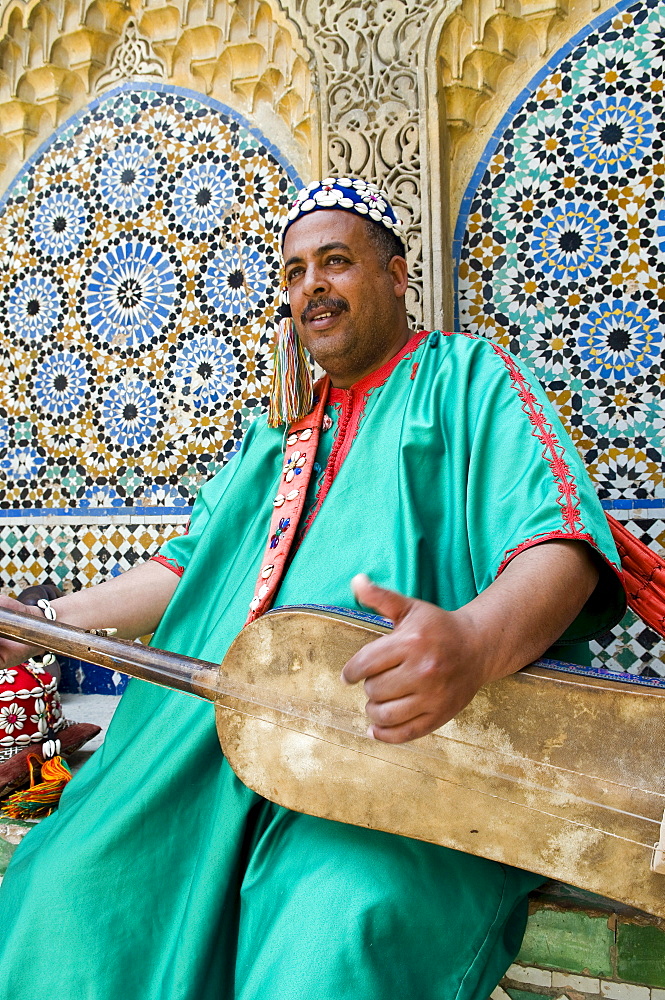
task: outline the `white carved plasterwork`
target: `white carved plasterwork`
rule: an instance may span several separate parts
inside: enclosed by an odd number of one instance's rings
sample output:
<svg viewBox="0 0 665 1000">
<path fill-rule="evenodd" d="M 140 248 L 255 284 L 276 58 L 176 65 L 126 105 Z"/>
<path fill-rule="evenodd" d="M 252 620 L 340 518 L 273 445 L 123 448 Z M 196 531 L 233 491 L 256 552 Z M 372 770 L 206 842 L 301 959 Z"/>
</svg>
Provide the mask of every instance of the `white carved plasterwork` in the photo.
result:
<svg viewBox="0 0 665 1000">
<path fill-rule="evenodd" d="M 0 194 L 5 189 L 22 164 L 59 126 L 98 95 L 124 81 L 160 81 L 205 94 L 245 115 L 267 134 L 299 172 L 309 180 L 313 140 L 315 102 L 311 81 L 311 52 L 304 46 L 298 29 L 276 0 L 0 0 Z"/>
<path fill-rule="evenodd" d="M 163 61 L 155 56 L 148 39 L 140 35 L 135 19 L 131 17 L 126 21 L 122 37 L 111 53 L 108 67 L 96 81 L 96 92 L 101 93 L 126 80 L 136 80 L 157 81 L 165 79 L 166 73 Z"/>
<path fill-rule="evenodd" d="M 313 175 L 351 172 L 384 185 L 406 223 L 413 291 L 409 306 L 413 319 L 429 326 L 448 325 L 451 317 L 450 231 L 459 201 L 460 186 L 474 168 L 486 140 L 486 120 L 479 128 L 476 116 L 479 108 L 496 123 L 514 95 L 549 54 L 613 0 L 425 0 L 281 0 L 287 15 L 300 25 L 306 44 L 315 57 L 319 85 L 320 149 L 313 149 Z"/>
<path fill-rule="evenodd" d="M 422 40 L 429 35 L 429 25 L 447 5 L 435 0 L 338 0 L 334 4 L 319 0 L 288 0 L 284 9 L 301 24 L 306 43 L 316 55 L 321 103 L 321 123 L 318 174 L 350 174 L 377 181 L 386 191 L 405 225 L 412 278 L 408 308 L 417 326 L 441 313 L 441 303 L 435 304 L 430 255 L 423 261 L 423 234 L 428 235 L 429 212 L 423 212 L 423 195 L 430 189 L 425 176 L 430 170 L 424 154 L 427 148 L 426 75 L 419 64 L 423 54 Z M 434 281 L 439 295 L 442 281 Z"/>
</svg>

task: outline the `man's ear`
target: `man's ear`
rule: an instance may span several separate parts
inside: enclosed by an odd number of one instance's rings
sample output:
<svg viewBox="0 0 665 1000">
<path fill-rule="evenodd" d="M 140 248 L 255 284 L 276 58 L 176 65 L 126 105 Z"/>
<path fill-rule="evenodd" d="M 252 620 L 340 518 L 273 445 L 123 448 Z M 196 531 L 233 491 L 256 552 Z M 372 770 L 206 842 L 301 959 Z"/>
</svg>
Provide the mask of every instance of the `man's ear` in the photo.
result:
<svg viewBox="0 0 665 1000">
<path fill-rule="evenodd" d="M 391 277 L 393 282 L 394 291 L 397 298 L 404 298 L 408 287 L 408 272 L 406 260 L 402 257 L 397 255 L 392 257 L 386 268 Z"/>
</svg>

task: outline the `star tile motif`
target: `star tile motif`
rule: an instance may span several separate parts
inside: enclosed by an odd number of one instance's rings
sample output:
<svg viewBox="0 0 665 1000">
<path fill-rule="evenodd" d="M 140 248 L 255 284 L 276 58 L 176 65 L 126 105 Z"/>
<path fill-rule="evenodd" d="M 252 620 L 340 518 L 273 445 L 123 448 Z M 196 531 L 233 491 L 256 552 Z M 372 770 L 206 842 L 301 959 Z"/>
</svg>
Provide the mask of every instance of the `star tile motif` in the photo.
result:
<svg viewBox="0 0 665 1000">
<path fill-rule="evenodd" d="M 19 173 L 0 204 L 0 328 L 0 511 L 35 507 L 130 508 L 136 503 L 163 506 L 191 502 L 200 477 L 187 474 L 205 460 L 211 475 L 224 464 L 267 399 L 280 274 L 279 233 L 296 191 L 296 176 L 260 134 L 223 106 L 167 86 L 128 84 L 97 101 L 65 125 Z"/>
<path fill-rule="evenodd" d="M 522 358 L 540 379 L 583 458 L 601 498 L 625 521 L 625 504 L 665 506 L 665 238 L 663 120 L 665 64 L 665 0 L 618 4 L 622 13 L 608 13 L 604 25 L 596 20 L 584 39 L 566 47 L 549 62 L 557 68 L 539 75 L 488 152 L 485 171 L 466 194 L 460 215 L 457 302 L 459 329 L 489 337 Z M 665 675 L 665 643 L 630 614 L 610 635 L 593 643 L 594 665 L 613 664 L 628 672 Z M 662 554 L 665 541 L 665 522 L 656 518 L 626 522 L 631 530 Z"/>
<path fill-rule="evenodd" d="M 473 190 L 467 192 L 461 214 L 457 301 L 460 329 L 490 337 L 525 359 L 556 403 L 563 384 L 574 389 L 581 402 L 577 412 L 560 410 L 565 425 L 582 451 L 602 499 L 622 500 L 657 496 L 665 475 L 665 428 L 663 418 L 665 307 L 665 211 L 662 207 L 665 179 L 662 120 L 665 67 L 665 3 L 661 0 L 640 0 L 611 15 L 599 29 L 596 21 L 585 39 L 560 51 L 556 70 L 537 78 L 494 145 L 485 170 Z"/>
</svg>

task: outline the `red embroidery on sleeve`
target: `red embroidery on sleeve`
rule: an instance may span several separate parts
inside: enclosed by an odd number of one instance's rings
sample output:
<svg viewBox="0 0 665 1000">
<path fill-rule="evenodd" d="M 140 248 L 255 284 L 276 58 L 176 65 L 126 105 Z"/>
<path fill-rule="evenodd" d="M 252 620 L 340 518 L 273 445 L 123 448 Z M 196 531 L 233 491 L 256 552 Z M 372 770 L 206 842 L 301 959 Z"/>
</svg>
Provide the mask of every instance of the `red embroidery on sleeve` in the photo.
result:
<svg viewBox="0 0 665 1000">
<path fill-rule="evenodd" d="M 533 537 L 521 543 L 513 549 L 507 551 L 504 558 L 497 571 L 497 577 L 503 572 L 508 564 L 520 553 L 534 546 L 551 540 L 580 541 L 588 543 L 618 579 L 624 589 L 626 589 L 626 582 L 621 570 L 599 549 L 597 542 L 591 535 L 585 532 L 572 533 L 565 531 L 551 531 Z"/>
<path fill-rule="evenodd" d="M 176 561 L 159 554 L 150 557 L 150 561 L 155 561 L 163 565 L 180 577 L 184 574 L 184 567 L 180 566 Z"/>
<path fill-rule="evenodd" d="M 547 532 L 524 541 L 514 548 L 506 552 L 497 572 L 497 577 L 515 556 L 533 546 L 549 540 L 574 540 L 586 542 L 593 548 L 623 584 L 621 572 L 598 547 L 597 541 L 585 530 L 579 508 L 579 500 L 576 482 L 565 457 L 565 452 L 544 412 L 542 405 L 535 396 L 528 380 L 511 355 L 493 342 L 487 341 L 492 349 L 502 360 L 508 370 L 511 381 L 522 403 L 522 408 L 532 426 L 534 435 L 543 445 L 542 456 L 548 463 L 559 494 L 557 501 L 561 509 L 563 529 Z M 475 335 L 462 332 L 458 334 L 444 333 L 446 337 L 459 335 L 474 340 L 487 339 Z"/>
<path fill-rule="evenodd" d="M 570 540 L 583 541 L 588 543 L 597 551 L 597 543 L 590 534 L 581 532 L 572 534 L 570 532 L 554 530 L 556 531 L 545 532 L 524 541 L 514 548 L 507 551 L 497 571 L 497 576 L 500 575 L 512 559 L 524 551 L 534 546 L 550 540 Z M 616 568 L 609 561 L 608 563 L 616 572 Z"/>
<path fill-rule="evenodd" d="M 543 410 L 542 404 L 537 400 L 526 377 L 517 365 L 513 357 L 496 344 L 487 341 L 493 350 L 502 360 L 507 368 L 511 381 L 522 403 L 522 408 L 533 428 L 532 434 L 543 444 L 542 457 L 547 461 L 551 471 L 559 494 L 557 501 L 561 509 L 565 537 L 572 538 L 578 537 L 583 528 L 576 482 L 565 458 L 565 452 Z M 474 340 L 486 339 L 470 334 L 458 334 Z M 445 336 L 453 336 L 456 334 L 445 334 Z"/>
</svg>

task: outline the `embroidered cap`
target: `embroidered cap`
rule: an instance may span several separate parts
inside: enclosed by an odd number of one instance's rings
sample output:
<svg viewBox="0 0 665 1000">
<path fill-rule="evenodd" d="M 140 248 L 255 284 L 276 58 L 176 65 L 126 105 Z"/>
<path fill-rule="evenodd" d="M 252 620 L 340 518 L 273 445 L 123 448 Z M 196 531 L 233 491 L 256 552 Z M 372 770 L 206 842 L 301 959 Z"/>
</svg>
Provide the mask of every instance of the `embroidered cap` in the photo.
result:
<svg viewBox="0 0 665 1000">
<path fill-rule="evenodd" d="M 394 234 L 401 243 L 403 256 L 405 256 L 404 230 L 402 225 L 386 196 L 377 185 L 364 180 L 350 177 L 336 178 L 329 177 L 319 182 L 313 182 L 299 192 L 289 212 L 282 234 L 282 245 L 289 228 L 297 219 L 314 211 L 326 209 L 340 209 L 351 212 L 379 224 Z"/>
<path fill-rule="evenodd" d="M 274 428 L 299 421 L 309 414 L 314 404 L 312 374 L 303 344 L 298 336 L 291 314 L 288 289 L 285 281 L 281 290 L 277 314 L 280 320 L 276 339 L 268 421 L 269 426 Z M 353 177 L 329 178 L 312 183 L 299 192 L 289 212 L 282 233 L 282 248 L 288 228 L 298 219 L 317 210 L 338 209 L 350 212 L 375 223 L 394 235 L 398 241 L 401 255 L 406 256 L 403 227 L 384 193 L 373 183 Z M 285 481 L 289 482 L 302 473 L 302 468 L 285 469 Z M 260 602 L 256 595 L 250 613 L 257 617 Z M 280 531 L 276 530 L 269 547 L 274 548 L 279 544 Z M 278 508 L 284 503 L 283 494 L 278 494 L 274 502 Z"/>
</svg>

